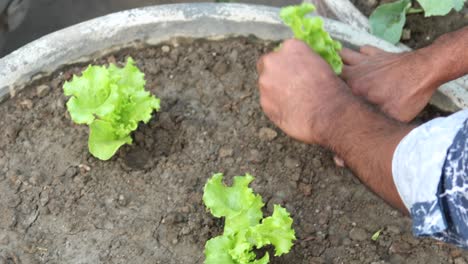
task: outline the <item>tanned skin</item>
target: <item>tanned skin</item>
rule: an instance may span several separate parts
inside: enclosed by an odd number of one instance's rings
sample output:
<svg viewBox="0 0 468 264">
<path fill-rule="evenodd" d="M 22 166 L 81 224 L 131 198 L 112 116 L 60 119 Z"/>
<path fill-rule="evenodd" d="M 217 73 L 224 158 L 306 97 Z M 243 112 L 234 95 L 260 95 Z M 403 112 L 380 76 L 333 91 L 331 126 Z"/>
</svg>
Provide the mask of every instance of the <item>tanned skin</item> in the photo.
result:
<svg viewBox="0 0 468 264">
<path fill-rule="evenodd" d="M 301 41 L 292 39 L 285 41 L 280 50 L 263 56 L 258 62 L 260 102 L 265 114 L 281 129 L 290 136 L 300 141 L 311 144 L 319 144 L 335 151 L 367 186 L 391 205 L 403 212 L 408 213 L 398 193 L 392 177 L 392 160 L 394 151 L 399 143 L 414 127 L 403 122 L 411 120 L 421 111 L 440 84 L 464 75 L 468 72 L 468 45 L 468 27 L 442 37 L 431 46 L 421 50 L 400 54 L 387 53 L 369 46 L 363 47 L 360 52 L 344 50 L 342 56 L 346 64 L 341 79 L 336 76 L 328 64 Z"/>
</svg>

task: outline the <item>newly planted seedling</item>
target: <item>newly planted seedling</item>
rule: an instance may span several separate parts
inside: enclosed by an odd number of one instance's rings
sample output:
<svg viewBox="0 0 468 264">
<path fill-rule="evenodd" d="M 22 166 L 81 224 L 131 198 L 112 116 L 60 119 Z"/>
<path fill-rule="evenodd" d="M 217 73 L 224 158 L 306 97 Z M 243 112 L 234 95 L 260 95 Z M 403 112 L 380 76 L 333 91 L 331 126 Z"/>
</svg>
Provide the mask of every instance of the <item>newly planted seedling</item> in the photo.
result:
<svg viewBox="0 0 468 264">
<path fill-rule="evenodd" d="M 72 81 L 66 82 L 63 87 L 65 96 L 71 96 L 67 103 L 67 108 L 73 121 L 78 124 L 88 124 L 90 129 L 88 143 L 89 150 L 92 155 L 102 160 L 109 160 L 123 144 L 132 144 L 131 132 L 136 130 L 140 121 L 147 123 L 150 119 L 154 110 L 160 110 L 160 100 L 145 90 L 144 74 L 135 66 L 132 59 L 128 58 L 126 66 L 121 69 L 112 63 L 109 67 L 101 66 L 89 66 L 80 77 L 74 76 Z"/>
<path fill-rule="evenodd" d="M 343 63 L 339 53 L 342 48 L 341 43 L 332 39 L 328 33 L 324 29 L 323 24 L 323 19 L 319 17 L 311 17 L 307 15 L 315 10 L 315 6 L 308 3 L 304 3 L 296 6 L 289 6 L 281 9 L 280 15 L 285 24 L 291 28 L 294 34 L 295 38 L 299 39 L 303 41 L 329 63 L 335 72 L 335 73 L 340 74 L 342 70 Z"/>
<path fill-rule="evenodd" d="M 295 233 L 292 227 L 293 221 L 286 209 L 278 205 L 274 205 L 274 210 L 272 216 L 263 218 L 262 208 L 264 204 L 260 195 L 254 193 L 249 184 L 253 181 L 254 177 L 248 174 L 234 177 L 233 185 L 229 187 L 223 184 L 223 174 L 219 173 L 214 175 L 205 185 L 203 199 L 205 205 L 210 211 L 212 215 L 219 218 L 225 217 L 224 233 L 207 241 L 205 248 L 205 264 L 265 264 L 269 263 L 269 254 L 267 253 L 258 260 L 253 248 L 258 249 L 268 245 L 273 245 L 275 249 L 275 256 L 279 256 L 289 252 L 295 239 Z"/>
<path fill-rule="evenodd" d="M 463 7 L 465 0 L 417 0 L 422 9 L 412 8 L 411 0 L 401 0 L 381 5 L 377 8 L 374 11 L 369 18 L 369 22 L 371 27 L 371 32 L 375 35 L 392 43 L 395 44 L 400 40 L 406 20 L 406 14 L 420 13 L 424 12 L 425 16 L 442 16 L 448 14 L 453 9 L 460 11 Z"/>
</svg>

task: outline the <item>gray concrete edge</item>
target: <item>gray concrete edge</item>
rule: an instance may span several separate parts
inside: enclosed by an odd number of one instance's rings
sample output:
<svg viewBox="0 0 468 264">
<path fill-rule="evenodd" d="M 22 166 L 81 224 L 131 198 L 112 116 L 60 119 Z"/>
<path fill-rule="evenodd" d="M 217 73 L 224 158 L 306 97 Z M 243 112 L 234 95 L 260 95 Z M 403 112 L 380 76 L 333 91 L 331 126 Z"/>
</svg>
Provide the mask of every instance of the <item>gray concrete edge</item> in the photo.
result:
<svg viewBox="0 0 468 264">
<path fill-rule="evenodd" d="M 7 98 L 10 93 L 19 91 L 28 83 L 33 80 L 49 74 L 66 65 L 86 61 L 99 54 L 104 54 L 120 48 L 129 46 L 137 42 L 151 45 L 167 41 L 175 37 L 206 38 L 223 38 L 231 36 L 243 36 L 254 35 L 261 39 L 272 40 L 279 40 L 291 37 L 291 32 L 282 24 L 278 15 L 280 10 L 274 7 L 239 4 L 193 3 L 191 4 L 176 4 L 146 7 L 116 13 L 94 19 L 54 32 L 26 45 L 1 59 L 0 60 L 0 100 Z M 402 50 L 361 30 L 333 20 L 324 19 L 326 30 L 336 39 L 342 42 L 347 46 L 355 47 L 368 44 L 380 47 L 388 51 L 398 52 Z M 467 106 L 468 96 L 464 88 L 456 83 L 451 83 L 441 87 L 436 104 L 444 110 L 454 111 Z"/>
</svg>

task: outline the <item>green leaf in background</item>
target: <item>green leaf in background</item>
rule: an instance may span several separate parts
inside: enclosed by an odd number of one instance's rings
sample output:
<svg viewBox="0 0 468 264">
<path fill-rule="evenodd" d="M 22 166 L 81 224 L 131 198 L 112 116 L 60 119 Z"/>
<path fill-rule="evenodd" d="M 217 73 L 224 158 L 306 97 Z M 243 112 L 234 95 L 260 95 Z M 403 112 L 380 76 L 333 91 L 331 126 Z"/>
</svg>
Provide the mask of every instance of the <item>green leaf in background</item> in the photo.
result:
<svg viewBox="0 0 468 264">
<path fill-rule="evenodd" d="M 401 37 L 402 33 L 406 20 L 406 11 L 410 8 L 411 4 L 411 0 L 402 0 L 391 3 L 384 4 L 375 9 L 369 18 L 369 22 L 371 27 L 371 33 L 389 42 L 394 44 L 398 43 Z"/>
<path fill-rule="evenodd" d="M 465 0 L 417 0 L 423 9 L 424 9 L 426 17 L 431 16 L 442 16 L 448 14 L 453 8 L 457 11 L 461 11 L 463 7 Z"/>
<path fill-rule="evenodd" d="M 315 10 L 315 6 L 309 3 L 304 3 L 296 6 L 288 6 L 281 9 L 280 16 L 285 24 L 290 27 L 294 34 L 295 38 L 304 41 L 307 45 L 321 56 L 333 69 L 335 73 L 340 74 L 342 70 L 343 63 L 339 53 L 342 48 L 341 43 L 332 39 L 328 33 L 324 30 L 322 17 L 310 17 L 306 15 Z"/>
</svg>

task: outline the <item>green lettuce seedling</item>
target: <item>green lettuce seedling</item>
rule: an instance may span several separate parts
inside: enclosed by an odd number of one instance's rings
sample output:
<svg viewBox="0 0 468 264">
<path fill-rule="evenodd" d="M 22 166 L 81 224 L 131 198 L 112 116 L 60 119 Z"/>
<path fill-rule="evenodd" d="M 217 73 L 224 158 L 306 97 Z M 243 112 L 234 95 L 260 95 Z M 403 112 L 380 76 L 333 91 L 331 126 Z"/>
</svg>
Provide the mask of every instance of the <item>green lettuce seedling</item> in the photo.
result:
<svg viewBox="0 0 468 264">
<path fill-rule="evenodd" d="M 332 39 L 328 33 L 324 30 L 322 17 L 309 17 L 307 15 L 315 10 L 315 6 L 309 3 L 304 3 L 300 5 L 281 8 L 280 16 L 286 25 L 288 25 L 293 31 L 295 38 L 299 39 L 303 41 L 329 63 L 335 72 L 335 73 L 340 74 L 342 70 L 343 63 L 339 53 L 342 48 L 341 43 Z"/>
<path fill-rule="evenodd" d="M 63 88 L 65 96 L 71 96 L 66 105 L 72 120 L 78 124 L 88 124 L 90 129 L 88 143 L 89 150 L 92 155 L 102 160 L 109 160 L 123 144 L 132 144 L 131 132 L 136 130 L 140 121 L 147 123 L 150 119 L 154 110 L 160 110 L 160 100 L 145 90 L 144 74 L 135 66 L 132 58 L 128 58 L 125 67 L 120 68 L 113 64 L 108 67 L 102 66 L 90 66 L 83 72 L 81 77 L 74 76 L 72 80 L 64 84 Z"/>
<path fill-rule="evenodd" d="M 204 188 L 203 201 L 213 216 L 218 218 L 225 217 L 225 224 L 223 234 L 207 241 L 205 248 L 205 264 L 265 264 L 269 263 L 269 255 L 267 252 L 261 259 L 257 259 L 254 248 L 258 249 L 268 245 L 273 245 L 275 249 L 275 256 L 279 256 L 289 252 L 295 239 L 295 233 L 292 227 L 293 221 L 286 209 L 278 205 L 274 205 L 274 210 L 272 216 L 263 218 L 262 208 L 264 207 L 261 196 L 254 193 L 249 184 L 253 181 L 254 177 L 248 174 L 234 177 L 233 185 L 229 187 L 223 184 L 223 174 L 219 173 L 214 175 L 209 179 Z"/>
</svg>

